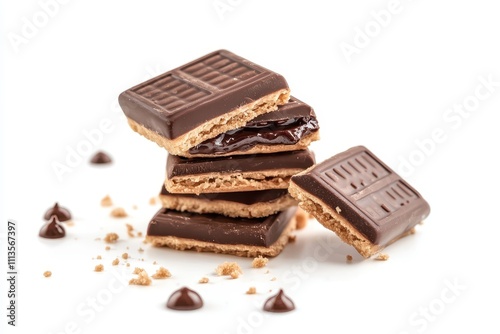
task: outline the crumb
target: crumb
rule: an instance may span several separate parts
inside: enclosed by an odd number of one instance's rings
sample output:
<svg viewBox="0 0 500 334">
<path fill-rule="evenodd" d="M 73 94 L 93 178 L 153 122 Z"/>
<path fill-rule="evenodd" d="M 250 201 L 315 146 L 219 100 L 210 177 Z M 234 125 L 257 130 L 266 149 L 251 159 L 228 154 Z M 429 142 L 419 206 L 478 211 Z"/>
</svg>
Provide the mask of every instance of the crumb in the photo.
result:
<svg viewBox="0 0 500 334">
<path fill-rule="evenodd" d="M 101 254 L 100 256 L 99 254 L 96 258 L 96 259 L 101 260 L 102 258 Z"/>
<path fill-rule="evenodd" d="M 265 273 L 265 274 L 269 274 L 270 272 L 268 269 Z"/>
<path fill-rule="evenodd" d="M 153 261 L 153 265 L 156 265 L 157 263 L 157 261 Z"/>
<path fill-rule="evenodd" d="M 73 221 L 74 220 L 69 220 L 65 222 L 66 226 L 73 226 L 75 225 Z M 77 240 L 77 238 L 74 239 Z"/>
<path fill-rule="evenodd" d="M 105 236 L 104 240 L 105 242 L 110 243 L 115 243 L 119 238 L 118 234 L 114 233 L 109 233 Z"/>
<path fill-rule="evenodd" d="M 130 224 L 125 224 L 127 229 L 127 233 L 129 237 L 135 237 L 134 232 L 133 234 L 134 227 Z"/>
<path fill-rule="evenodd" d="M 44 277 L 51 277 L 52 273 L 51 271 L 45 271 L 43 274 Z"/>
<path fill-rule="evenodd" d="M 291 243 L 295 242 L 296 240 L 296 235 L 289 235 L 288 238 L 288 242 Z"/>
<path fill-rule="evenodd" d="M 112 265 L 115 266 L 119 264 L 119 259 L 117 258 L 113 260 Z"/>
<path fill-rule="evenodd" d="M 140 247 L 138 250 L 139 252 L 143 252 L 145 250 Z"/>
<path fill-rule="evenodd" d="M 410 231 L 409 233 L 411 234 L 415 234 L 416 233 L 416 229 L 414 226 Z"/>
<path fill-rule="evenodd" d="M 261 256 L 257 256 L 259 257 L 254 258 L 252 262 L 252 267 L 255 268 L 261 268 L 267 265 L 269 259 Z"/>
<path fill-rule="evenodd" d="M 119 207 L 118 207 L 114 209 L 110 213 L 112 217 L 119 218 L 127 217 L 128 216 L 126 212 L 123 208 Z"/>
<path fill-rule="evenodd" d="M 202 277 L 198 282 L 198 283 L 203 284 L 207 283 L 209 282 L 209 278 L 205 277 Z"/>
<path fill-rule="evenodd" d="M 155 205 L 156 203 L 156 197 L 151 197 L 149 200 L 149 204 L 151 205 Z"/>
<path fill-rule="evenodd" d="M 296 229 L 302 229 L 306 227 L 308 219 L 307 213 L 302 209 L 300 208 L 299 207 L 295 216 L 296 222 Z"/>
<path fill-rule="evenodd" d="M 104 270 L 104 266 L 101 264 L 99 264 L 95 266 L 94 271 L 97 272 L 102 272 Z"/>
<path fill-rule="evenodd" d="M 140 237 L 144 236 L 143 235 L 143 233 L 139 231 L 138 233 L 137 231 L 137 236 Z"/>
<path fill-rule="evenodd" d="M 151 276 L 155 279 L 160 279 L 167 278 L 171 277 L 171 274 L 168 269 L 164 268 L 165 267 L 160 267 L 156 272 L 156 273 Z"/>
<path fill-rule="evenodd" d="M 141 270 L 141 271 L 137 273 L 138 277 L 136 278 L 131 279 L 129 282 L 130 285 L 141 285 L 146 286 L 150 285 L 152 281 L 150 277 L 148 276 L 147 272 L 142 269 Z M 135 268 L 138 269 L 140 268 Z M 135 269 L 134 272 L 135 274 Z"/>
<path fill-rule="evenodd" d="M 387 261 L 389 259 L 389 255 L 384 253 L 380 253 L 375 259 L 375 260 L 382 261 Z"/>
<path fill-rule="evenodd" d="M 249 288 L 246 292 L 246 294 L 256 294 L 256 288 L 254 287 L 249 287 Z"/>
<path fill-rule="evenodd" d="M 146 239 L 145 238 L 142 242 L 144 243 L 142 244 L 147 244 L 148 243 Z M 141 234 L 142 236 L 142 233 Z"/>
<path fill-rule="evenodd" d="M 138 208 L 138 206 L 137 205 L 133 205 L 132 208 L 133 210 L 137 210 Z"/>
<path fill-rule="evenodd" d="M 138 274 L 143 271 L 145 271 L 143 268 L 135 267 L 135 270 L 134 268 L 133 274 Z"/>
<path fill-rule="evenodd" d="M 111 249 L 111 247 L 110 246 L 106 246 L 105 249 L 107 251 Z"/>
<path fill-rule="evenodd" d="M 126 266 L 129 267 L 130 267 L 130 263 L 126 263 Z"/>
<path fill-rule="evenodd" d="M 272 281 L 276 281 L 277 278 L 276 277 L 272 277 L 271 280 Z"/>
<path fill-rule="evenodd" d="M 113 205 L 113 203 L 111 197 L 108 195 L 105 196 L 105 197 L 101 199 L 101 206 L 105 207 L 109 207 Z"/>
<path fill-rule="evenodd" d="M 123 253 L 122 256 L 123 259 L 128 259 L 129 257 L 128 253 Z"/>
<path fill-rule="evenodd" d="M 100 241 L 101 239 L 102 238 L 98 237 L 93 240 L 97 241 Z"/>
<path fill-rule="evenodd" d="M 225 276 L 229 275 L 230 277 L 234 279 L 239 277 L 242 272 L 242 271 L 239 265 L 235 262 L 224 262 L 216 268 L 216 271 L 217 275 L 221 276 Z"/>
<path fill-rule="evenodd" d="M 342 210 L 341 210 L 339 206 L 336 206 L 335 211 L 336 209 L 337 214 L 340 214 Z"/>
<path fill-rule="evenodd" d="M 346 255 L 346 262 L 352 262 L 353 258 L 351 255 Z"/>
<path fill-rule="evenodd" d="M 145 259 L 143 258 L 141 258 L 140 261 L 145 261 Z"/>
</svg>

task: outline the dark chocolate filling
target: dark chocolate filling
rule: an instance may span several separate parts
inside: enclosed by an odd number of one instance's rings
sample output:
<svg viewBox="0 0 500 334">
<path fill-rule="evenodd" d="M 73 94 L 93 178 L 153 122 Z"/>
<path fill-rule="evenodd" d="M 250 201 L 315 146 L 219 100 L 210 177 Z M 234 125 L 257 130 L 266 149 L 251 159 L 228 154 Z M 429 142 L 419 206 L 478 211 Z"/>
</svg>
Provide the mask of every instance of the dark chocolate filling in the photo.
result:
<svg viewBox="0 0 500 334">
<path fill-rule="evenodd" d="M 247 151 L 257 145 L 292 145 L 296 144 L 304 137 L 320 129 L 316 117 L 299 117 L 289 119 L 260 122 L 248 122 L 245 126 L 219 135 L 211 139 L 205 141 L 189 149 L 189 153 L 193 155 L 202 154 L 223 154 L 238 151 Z"/>
</svg>

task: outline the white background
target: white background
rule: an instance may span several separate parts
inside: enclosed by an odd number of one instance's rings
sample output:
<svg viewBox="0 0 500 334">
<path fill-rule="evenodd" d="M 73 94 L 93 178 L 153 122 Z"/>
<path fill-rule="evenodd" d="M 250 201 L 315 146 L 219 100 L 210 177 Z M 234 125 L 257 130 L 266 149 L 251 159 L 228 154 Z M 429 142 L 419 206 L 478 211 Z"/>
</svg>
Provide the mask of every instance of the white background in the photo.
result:
<svg viewBox="0 0 500 334">
<path fill-rule="evenodd" d="M 339 1 L 329 5 L 319 1 L 117 1 L 69 1 L 49 8 L 49 18 L 38 1 L 1 1 L 1 183 L 2 271 L 6 266 L 5 229 L 9 218 L 18 224 L 18 326 L 8 333 L 121 333 L 137 331 L 173 331 L 215 333 L 263 333 L 286 330 L 337 333 L 388 333 L 499 332 L 497 303 L 500 297 L 497 250 L 499 228 L 498 203 L 498 162 L 500 87 L 499 6 L 491 0 L 459 1 L 401 0 L 395 13 L 380 26 L 372 15 L 390 7 L 390 1 Z M 285 76 L 295 96 L 314 106 L 320 121 L 322 140 L 312 145 L 319 161 L 355 145 L 365 145 L 408 180 L 430 202 L 432 213 L 416 234 L 388 247 L 389 261 L 363 260 L 314 220 L 297 235 L 297 240 L 263 269 L 250 269 L 250 259 L 152 248 L 126 235 L 125 222 L 145 233 L 148 221 L 158 208 L 147 203 L 158 192 L 164 175 L 165 151 L 130 130 L 116 103 L 120 92 L 148 78 L 219 48 L 228 49 Z M 64 164 L 69 151 L 86 140 L 84 133 L 98 128 L 103 120 L 111 122 L 111 129 L 91 150 L 104 149 L 112 155 L 115 164 L 101 169 L 89 165 L 87 154 L 59 179 L 53 169 L 54 162 Z M 43 240 L 37 237 L 44 211 L 56 201 L 72 210 L 75 226 L 66 228 L 67 236 L 62 240 Z M 164 305 L 171 292 L 186 284 L 202 294 L 206 306 L 199 311 L 184 313 L 167 310 Z M 174 276 L 146 287 L 119 285 L 116 275 L 129 279 L 134 266 L 144 267 L 151 275 L 157 267 L 153 260 L 168 268 Z M 281 288 L 296 302 L 297 310 L 287 314 L 266 314 L 260 310 L 264 300 Z M 214 268 L 223 261 L 237 261 L 245 272 L 237 281 L 215 276 Z M 131 214 L 127 219 L 111 219 L 108 208 L 100 208 L 100 198 L 108 194 Z M 122 238 L 109 252 L 102 241 L 93 240 L 113 230 Z M 111 267 L 111 261 L 126 250 L 131 256 L 131 267 Z M 6 280 L 1 274 L 1 326 L 6 325 Z M 462 117 L 448 109 L 470 102 L 471 112 Z M 356 53 L 346 58 L 340 46 L 357 46 Z M 496 82 L 489 92 L 479 78 Z M 92 272 L 97 262 L 106 265 L 103 273 Z M 203 275 L 210 278 L 209 285 L 196 284 Z M 251 285 L 256 286 L 258 295 L 244 294 Z M 215 10 L 214 4 L 228 4 L 225 12 Z M 352 264 L 344 263 L 347 253 L 355 256 Z M 358 32 L 367 28 L 372 37 L 364 38 Z M 27 21 L 41 26 L 30 33 Z M 439 133 L 439 142 L 429 143 L 433 133 Z M 43 278 L 43 271 L 52 270 L 52 278 Z M 96 311 L 89 305 L 96 298 Z M 423 153 L 417 143 L 426 143 Z M 102 254 L 103 261 L 91 259 Z M 473 97 L 478 91 L 484 99 Z"/>
</svg>

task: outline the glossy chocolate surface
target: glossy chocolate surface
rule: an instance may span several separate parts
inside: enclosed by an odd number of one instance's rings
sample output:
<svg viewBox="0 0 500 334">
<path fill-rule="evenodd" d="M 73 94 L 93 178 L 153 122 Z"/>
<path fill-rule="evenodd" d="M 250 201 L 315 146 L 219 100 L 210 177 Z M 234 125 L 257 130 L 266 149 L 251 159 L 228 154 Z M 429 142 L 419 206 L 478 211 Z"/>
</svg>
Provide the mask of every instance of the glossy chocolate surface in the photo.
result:
<svg viewBox="0 0 500 334">
<path fill-rule="evenodd" d="M 47 210 L 44 215 L 44 219 L 48 221 L 49 220 L 50 220 L 52 216 L 56 216 L 58 220 L 58 222 L 62 222 L 67 221 L 71 219 L 71 214 L 67 208 L 62 207 L 56 202 L 53 207 Z"/>
<path fill-rule="evenodd" d="M 294 310 L 295 308 L 294 302 L 286 295 L 285 295 L 283 289 L 279 289 L 281 290 L 275 295 L 266 300 L 263 307 L 264 311 L 279 313 L 288 312 Z"/>
<path fill-rule="evenodd" d="M 216 201 L 216 200 L 232 202 L 248 205 L 256 204 L 257 203 L 270 202 L 278 199 L 289 194 L 287 189 L 277 189 L 257 191 L 238 192 L 218 193 L 202 193 L 198 195 L 194 194 L 172 194 L 167 191 L 163 184 L 160 194 L 163 195 L 170 195 L 189 198 L 197 198 L 203 200 L 212 201 Z"/>
<path fill-rule="evenodd" d="M 233 156 L 214 158 L 193 158 L 189 159 L 169 154 L 167 160 L 167 177 L 170 178 L 177 176 L 183 176 L 212 173 L 224 173 L 253 172 L 282 169 L 305 169 L 313 165 L 315 161 L 313 153 L 308 150 L 295 151 L 266 154 L 258 154 Z"/>
<path fill-rule="evenodd" d="M 181 289 L 174 291 L 168 300 L 166 306 L 171 309 L 184 311 L 191 310 L 195 310 L 201 308 L 203 305 L 203 301 L 200 295 L 196 292 L 186 287 L 181 288 Z"/>
<path fill-rule="evenodd" d="M 274 215 L 261 218 L 232 218 L 221 215 L 213 214 L 200 214 L 185 212 L 180 212 L 163 208 L 158 211 L 152 219 L 149 224 L 147 232 L 148 236 L 172 236 L 222 244 L 239 244 L 269 247 L 277 240 L 295 214 L 297 207 L 292 207 Z"/>
<path fill-rule="evenodd" d="M 100 151 L 93 155 L 90 161 L 93 164 L 107 164 L 112 162 L 112 161 L 111 157 L 107 154 L 101 151 Z"/>
<path fill-rule="evenodd" d="M 291 181 L 304 190 L 322 201 L 335 211 L 337 207 L 341 209 L 340 215 L 346 219 L 373 244 L 384 245 L 406 232 L 429 215 L 430 207 L 418 192 L 393 171 L 371 152 L 363 146 L 358 146 L 341 153 L 317 165 L 306 174 L 293 176 Z"/>
<path fill-rule="evenodd" d="M 279 107 L 277 111 L 261 115 L 247 123 L 244 127 L 229 131 L 211 139 L 205 141 L 189 149 L 190 155 L 203 154 L 211 154 L 215 155 L 229 153 L 237 151 L 247 151 L 257 145 L 264 145 L 268 146 L 277 145 L 292 145 L 296 144 L 303 138 L 319 130 L 319 125 L 314 112 L 312 108 L 303 102 L 295 98 L 291 97 L 288 103 Z"/>
<path fill-rule="evenodd" d="M 185 133 L 210 120 L 269 94 L 288 88 L 286 81 L 281 75 L 268 70 L 226 50 L 218 50 L 175 69 L 167 72 L 127 90 L 119 96 L 119 103 L 126 116 L 147 128 L 169 139 L 174 139 Z"/>
<path fill-rule="evenodd" d="M 60 224 L 56 216 L 55 215 L 50 218 L 50 220 L 44 225 L 43 225 L 39 232 L 39 236 L 45 238 L 52 239 L 61 238 L 65 236 L 65 231 L 64 227 Z"/>
</svg>

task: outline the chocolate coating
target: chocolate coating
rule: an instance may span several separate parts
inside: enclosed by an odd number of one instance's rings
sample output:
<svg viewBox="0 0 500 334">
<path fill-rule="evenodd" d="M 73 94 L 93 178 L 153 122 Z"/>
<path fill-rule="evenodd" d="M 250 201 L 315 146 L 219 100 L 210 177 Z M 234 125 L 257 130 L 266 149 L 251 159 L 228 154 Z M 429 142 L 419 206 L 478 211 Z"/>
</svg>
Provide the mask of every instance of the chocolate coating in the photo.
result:
<svg viewBox="0 0 500 334">
<path fill-rule="evenodd" d="M 218 50 L 175 69 L 167 72 L 127 90 L 119 95 L 119 103 L 127 117 L 169 139 L 174 139 L 208 121 L 235 109 L 242 105 L 283 89 L 288 88 L 286 81 L 282 76 L 253 63 L 226 50 Z"/>
<path fill-rule="evenodd" d="M 197 198 L 210 201 L 219 200 L 244 204 L 249 205 L 264 202 L 269 202 L 275 200 L 284 196 L 288 194 L 288 189 L 273 189 L 271 190 L 239 192 L 217 193 L 202 193 L 198 195 L 194 194 L 173 194 L 176 196 L 193 198 Z M 160 194 L 163 195 L 170 195 L 163 184 Z"/>
<path fill-rule="evenodd" d="M 44 225 L 43 225 L 39 232 L 39 236 L 45 238 L 52 239 L 61 238 L 65 236 L 65 231 L 64 227 L 60 224 L 56 216 L 55 215 L 50 218 L 50 220 Z"/>
<path fill-rule="evenodd" d="M 48 221 L 49 220 L 50 220 L 52 216 L 56 216 L 58 220 L 58 222 L 63 222 L 67 221 L 71 219 L 71 214 L 67 208 L 62 207 L 56 202 L 53 207 L 47 210 L 44 215 L 44 219 Z"/>
<path fill-rule="evenodd" d="M 275 295 L 266 300 L 263 307 L 264 311 L 279 313 L 288 312 L 294 310 L 295 308 L 294 302 L 290 298 L 284 294 L 283 289 L 279 289 L 281 290 Z"/>
<path fill-rule="evenodd" d="M 200 295 L 196 292 L 186 287 L 181 288 L 181 289 L 174 291 L 168 300 L 166 306 L 171 309 L 176 310 L 180 310 L 184 311 L 189 310 L 195 310 L 201 308 L 203 305 L 203 301 Z"/>
<path fill-rule="evenodd" d="M 211 139 L 205 141 L 189 149 L 190 155 L 203 154 L 223 154 L 238 151 L 246 151 L 259 144 L 268 146 L 277 145 L 292 145 L 296 144 L 304 137 L 319 130 L 319 125 L 314 112 L 312 108 L 303 102 L 293 97 L 291 97 L 288 103 L 279 107 L 277 111 L 261 115 L 249 122 L 243 127 L 223 133 Z"/>
<path fill-rule="evenodd" d="M 363 146 L 358 146 L 336 155 L 317 165 L 307 173 L 293 176 L 291 181 L 307 192 L 318 198 L 335 211 L 337 207 L 341 208 L 340 215 L 349 221 L 352 226 L 374 244 L 384 245 L 406 232 L 429 215 L 430 207 L 420 194 L 371 152 Z"/>
<path fill-rule="evenodd" d="M 99 151 L 91 158 L 90 162 L 93 164 L 107 164 L 112 162 L 112 160 L 109 155 L 101 151 Z"/>
<path fill-rule="evenodd" d="M 222 244 L 239 244 L 269 247 L 277 240 L 295 214 L 297 208 L 293 207 L 276 214 L 261 218 L 232 218 L 215 214 L 200 214 L 185 212 L 180 212 L 163 208 L 158 211 L 149 223 L 147 233 L 150 236 L 172 236 Z"/>
<path fill-rule="evenodd" d="M 215 173 L 253 172 L 282 169 L 305 169 L 313 165 L 315 161 L 313 153 L 308 150 L 301 150 L 299 151 L 294 151 L 269 154 L 258 154 L 212 158 L 197 158 L 189 159 L 169 154 L 167 160 L 167 177 L 170 178 L 177 176 L 184 176 L 200 174 Z"/>
</svg>

